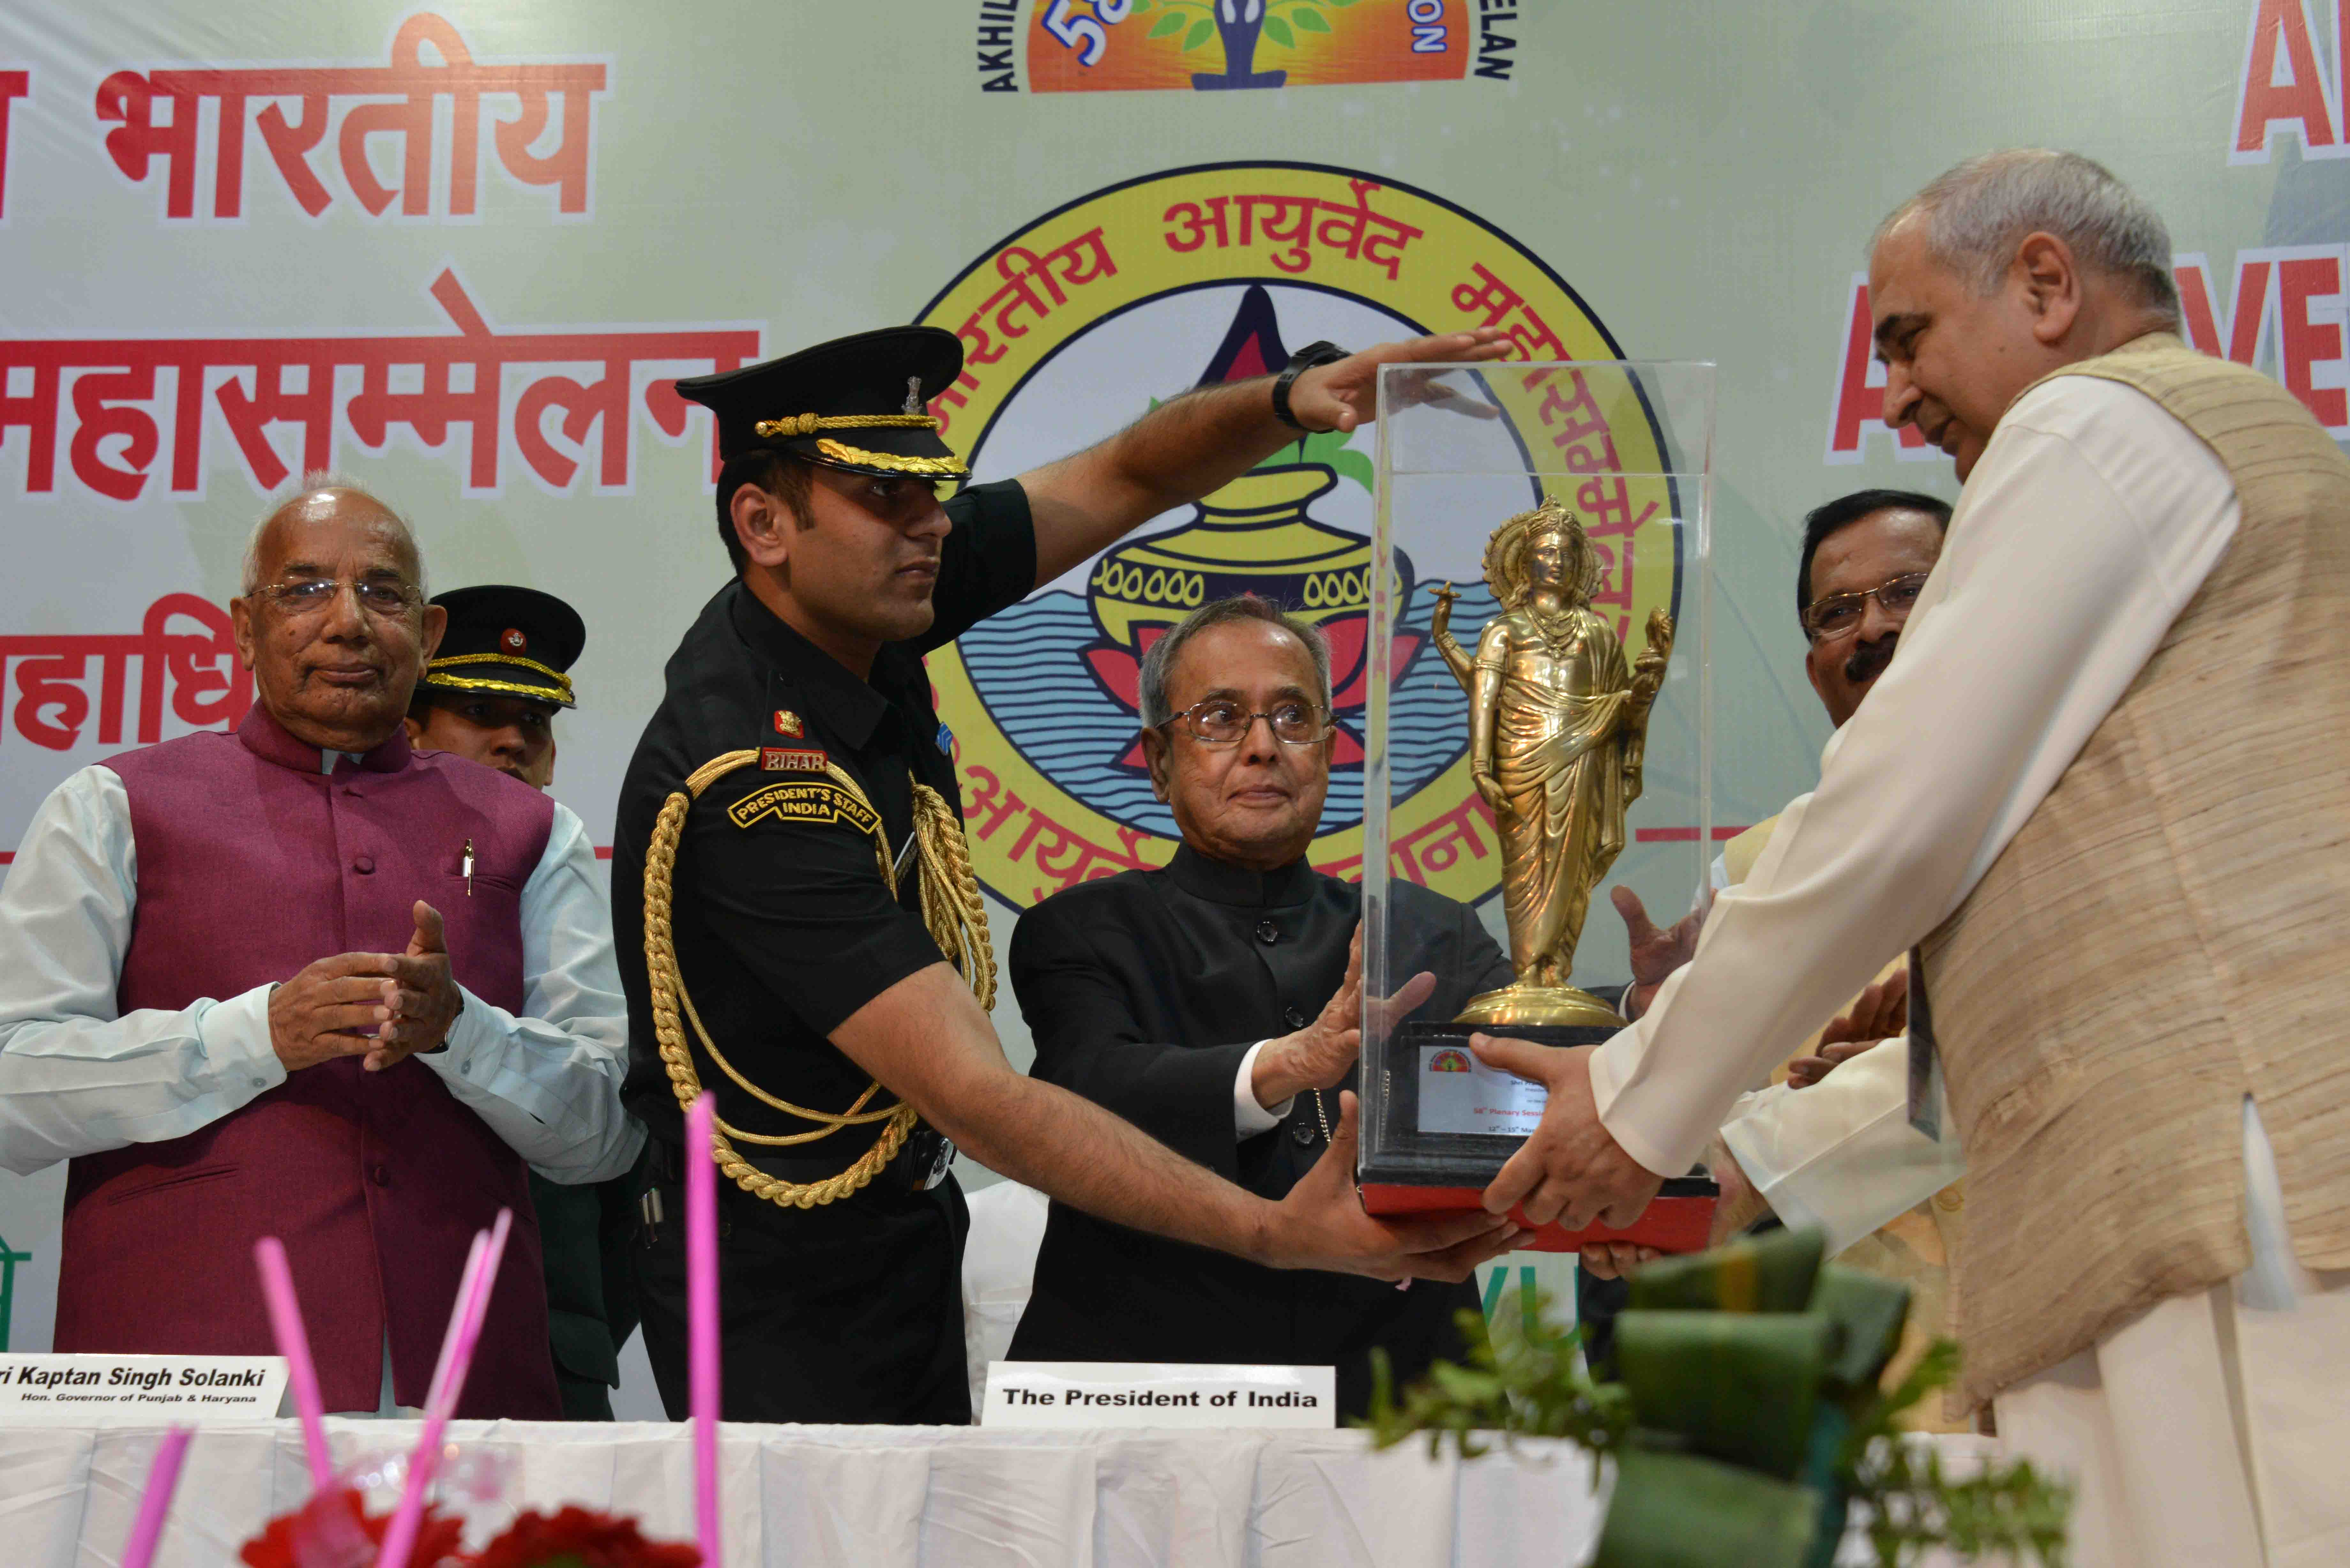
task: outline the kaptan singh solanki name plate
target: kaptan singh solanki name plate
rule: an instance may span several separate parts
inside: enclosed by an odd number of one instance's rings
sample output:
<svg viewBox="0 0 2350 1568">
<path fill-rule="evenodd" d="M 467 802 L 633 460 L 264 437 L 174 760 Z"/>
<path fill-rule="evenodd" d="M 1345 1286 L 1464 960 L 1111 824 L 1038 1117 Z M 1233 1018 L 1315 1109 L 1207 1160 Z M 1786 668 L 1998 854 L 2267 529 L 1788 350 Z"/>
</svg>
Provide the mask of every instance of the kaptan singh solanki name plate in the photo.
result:
<svg viewBox="0 0 2350 1568">
<path fill-rule="evenodd" d="M 263 1423 L 277 1417 L 288 1377 L 287 1362 L 277 1356 L 161 1355 L 93 1354 L 0 1354 L 0 1426 L 177 1423 L 211 1425 Z"/>
</svg>

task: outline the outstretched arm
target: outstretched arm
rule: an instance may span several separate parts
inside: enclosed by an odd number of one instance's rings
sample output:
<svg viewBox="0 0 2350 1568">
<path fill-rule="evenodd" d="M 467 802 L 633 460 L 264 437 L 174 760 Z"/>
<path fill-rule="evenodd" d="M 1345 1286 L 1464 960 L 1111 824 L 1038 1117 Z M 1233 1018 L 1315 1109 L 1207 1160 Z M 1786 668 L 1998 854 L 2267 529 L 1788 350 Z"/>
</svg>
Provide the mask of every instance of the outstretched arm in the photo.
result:
<svg viewBox="0 0 2350 1568">
<path fill-rule="evenodd" d="M 1190 391 L 1158 407 L 1126 429 L 1088 449 L 1020 476 L 1035 527 L 1036 586 L 1043 587 L 1154 516 L 1207 495 L 1303 437 L 1274 415 L 1271 394 L 1274 378 L 1263 377 Z M 1374 419 L 1379 368 L 1391 363 L 1477 362 L 1502 358 L 1510 347 L 1497 327 L 1384 344 L 1302 373 L 1291 388 L 1290 410 L 1309 431 L 1348 431 Z"/>
<path fill-rule="evenodd" d="M 1342 1125 L 1313 1172 L 1281 1203 L 1256 1197 L 1194 1164 L 1087 1099 L 1012 1070 L 968 987 L 942 961 L 905 978 L 867 1003 L 832 1033 L 833 1044 L 949 1137 L 991 1168 L 1098 1217 L 1276 1266 L 1359 1273 L 1391 1280 L 1418 1276 L 1457 1282 L 1515 1241 L 1515 1228 L 1483 1215 L 1391 1224 L 1364 1213 L 1354 1188 L 1356 1102 L 1343 1096 Z"/>
</svg>

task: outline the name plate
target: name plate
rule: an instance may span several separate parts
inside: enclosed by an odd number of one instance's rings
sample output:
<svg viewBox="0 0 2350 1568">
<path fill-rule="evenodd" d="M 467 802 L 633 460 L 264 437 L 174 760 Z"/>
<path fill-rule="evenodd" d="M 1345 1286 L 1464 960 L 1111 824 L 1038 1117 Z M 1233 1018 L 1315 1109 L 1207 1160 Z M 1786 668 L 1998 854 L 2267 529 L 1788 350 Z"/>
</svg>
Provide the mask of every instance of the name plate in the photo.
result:
<svg viewBox="0 0 2350 1568">
<path fill-rule="evenodd" d="M 1546 1101 L 1545 1086 L 1482 1063 L 1463 1044 L 1419 1047 L 1419 1132 L 1427 1133 L 1495 1135 L 1524 1137 L 1537 1129 Z"/>
<path fill-rule="evenodd" d="M 1335 1369 L 1326 1366 L 1116 1363 L 993 1362 L 990 1362 L 982 1426 L 1010 1428 L 1276 1428 L 1328 1429 L 1336 1425 Z"/>
<path fill-rule="evenodd" d="M 76 1354 L 0 1354 L 0 1426 L 122 1424 L 249 1424 L 276 1418 L 288 1377 L 288 1366 L 283 1357 Z"/>
</svg>

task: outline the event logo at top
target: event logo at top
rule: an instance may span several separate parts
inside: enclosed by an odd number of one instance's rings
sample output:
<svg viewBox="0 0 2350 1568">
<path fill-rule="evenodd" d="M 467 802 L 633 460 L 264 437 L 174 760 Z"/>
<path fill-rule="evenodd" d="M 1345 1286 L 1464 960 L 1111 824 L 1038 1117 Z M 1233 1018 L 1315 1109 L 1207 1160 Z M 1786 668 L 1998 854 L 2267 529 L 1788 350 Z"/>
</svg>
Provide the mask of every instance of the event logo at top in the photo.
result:
<svg viewBox="0 0 2350 1568">
<path fill-rule="evenodd" d="M 1510 78 L 1516 38 L 1498 29 L 1516 26 L 1518 0 L 1034 0 L 1024 39 L 1028 89 L 1036 92 L 1158 89 L 1221 91 L 1380 81 Z M 1005 0 L 983 5 L 983 26 L 987 14 L 1009 8 Z"/>
<path fill-rule="evenodd" d="M 1019 909 L 1079 881 L 1165 862 L 1177 827 L 1152 791 L 1139 742 L 1139 667 L 1153 643 L 1204 601 L 1247 591 L 1293 608 L 1329 639 L 1338 739 L 1313 863 L 1336 876 L 1359 876 L 1366 694 L 1379 660 L 1388 669 L 1391 873 L 1470 901 L 1491 896 L 1500 871 L 1492 820 L 1466 772 L 1466 700 L 1428 643 L 1438 584 L 1400 552 L 1391 565 L 1400 613 L 1386 646 L 1370 645 L 1373 429 L 1305 436 L 1201 502 L 1164 516 L 927 659 L 962 776 L 976 872 L 991 891 Z M 1503 327 L 1520 361 L 1619 358 L 1607 331 L 1561 279 L 1503 232 L 1429 193 L 1336 168 L 1253 161 L 1173 171 L 1107 189 L 1036 220 L 976 260 L 920 317 L 962 337 L 965 371 L 931 406 L 981 481 L 1019 474 L 1102 438 L 1182 390 L 1277 371 L 1295 347 L 1322 338 L 1352 346 L 1483 326 Z M 1656 499 L 1617 475 L 1654 466 L 1654 431 L 1610 426 L 1577 374 L 1501 368 L 1484 378 L 1505 414 L 1489 427 L 1498 472 L 1546 467 L 1590 476 L 1566 490 L 1606 566 L 1596 602 L 1624 629 L 1675 601 L 1678 561 Z M 1461 582 L 1451 624 L 1467 643 L 1495 607 L 1482 583 Z"/>
</svg>

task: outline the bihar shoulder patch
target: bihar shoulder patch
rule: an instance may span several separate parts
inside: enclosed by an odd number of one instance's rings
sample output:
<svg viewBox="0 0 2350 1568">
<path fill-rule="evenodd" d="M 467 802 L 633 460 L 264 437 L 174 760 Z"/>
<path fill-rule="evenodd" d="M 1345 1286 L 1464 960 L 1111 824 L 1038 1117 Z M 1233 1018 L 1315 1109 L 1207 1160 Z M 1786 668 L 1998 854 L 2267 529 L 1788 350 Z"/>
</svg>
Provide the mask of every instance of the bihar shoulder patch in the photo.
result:
<svg viewBox="0 0 2350 1568">
<path fill-rule="evenodd" d="M 826 773 L 828 763 L 827 753 L 820 748 L 798 748 L 765 747 L 761 749 L 761 769 L 769 772 L 788 772 Z"/>
<path fill-rule="evenodd" d="M 739 828 L 746 829 L 769 817 L 786 822 L 843 823 L 868 835 L 879 827 L 878 814 L 853 794 L 832 782 L 812 780 L 772 784 L 755 791 L 729 807 L 728 815 Z"/>
</svg>

